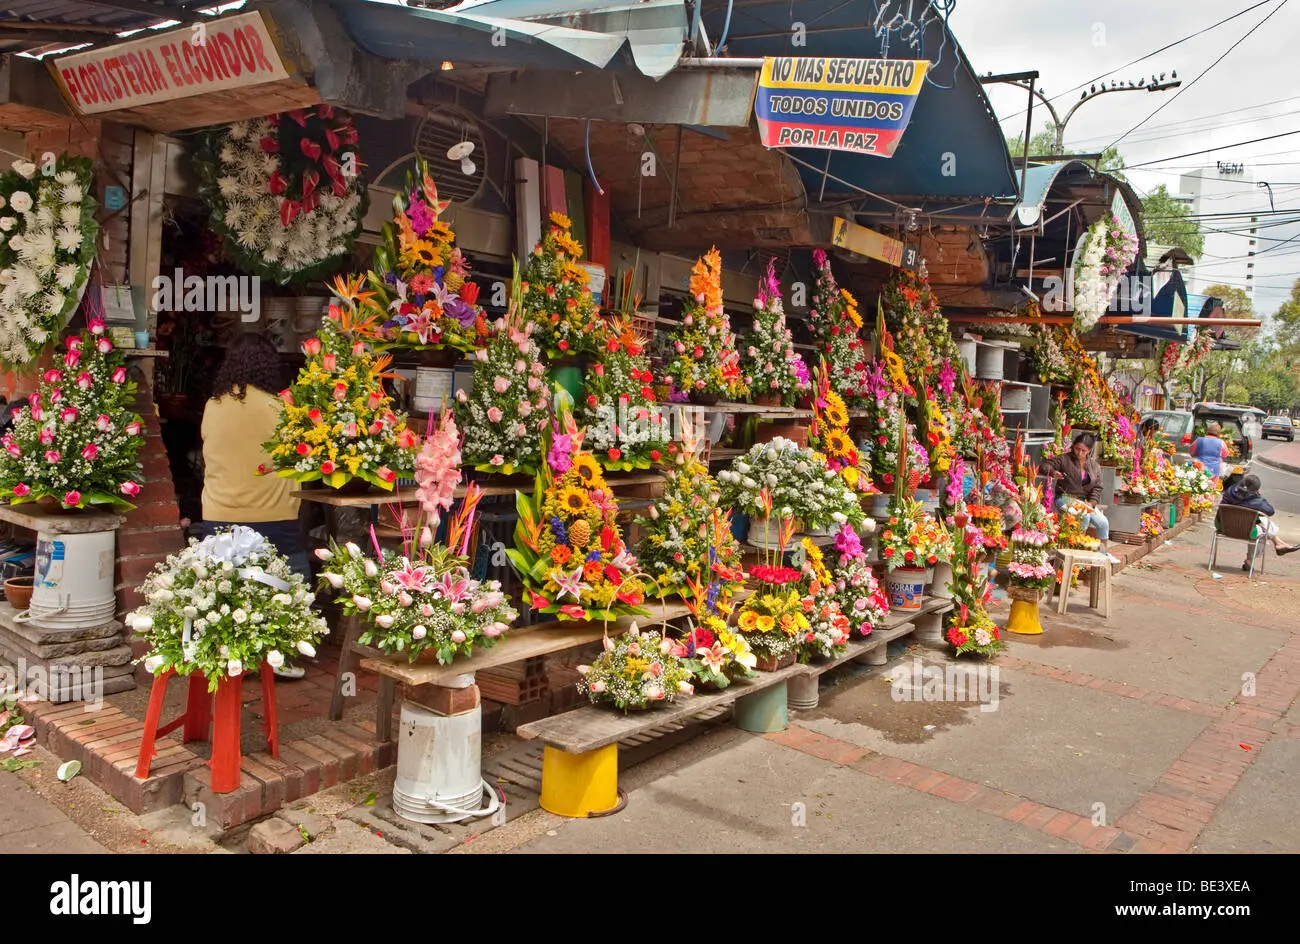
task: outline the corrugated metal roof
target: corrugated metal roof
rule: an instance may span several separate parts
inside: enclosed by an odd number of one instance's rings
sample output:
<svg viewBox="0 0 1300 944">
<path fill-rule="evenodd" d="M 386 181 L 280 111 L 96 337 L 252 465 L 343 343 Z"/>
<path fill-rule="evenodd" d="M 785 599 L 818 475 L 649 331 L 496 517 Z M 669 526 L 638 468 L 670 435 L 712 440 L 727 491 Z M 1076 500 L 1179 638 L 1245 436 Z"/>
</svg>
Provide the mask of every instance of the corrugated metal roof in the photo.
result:
<svg viewBox="0 0 1300 944">
<path fill-rule="evenodd" d="M 120 0 L 122 6 L 115 6 L 113 0 L 102 0 L 93 4 L 71 0 L 0 0 L 0 51 L 37 53 L 92 42 L 105 45 L 117 41 L 117 34 L 110 32 L 55 29 L 44 30 L 5 28 L 7 23 L 50 24 L 55 27 L 70 27 L 80 25 L 114 29 L 122 32 L 147 28 L 171 20 L 178 14 L 194 15 L 195 6 L 214 8 L 215 4 L 197 4 L 192 0 Z M 229 4 L 231 11 L 243 4 Z M 157 13 L 150 12 L 147 7 L 157 7 Z M 68 36 L 67 41 L 57 41 L 61 36 Z"/>
<path fill-rule="evenodd" d="M 1088 164 L 1079 160 L 1067 160 L 1056 163 L 1032 165 L 1025 169 L 1024 195 L 1015 210 L 1016 220 L 1023 226 L 1031 226 L 1038 222 L 1049 194 L 1058 177 L 1067 172 L 1071 174 L 1086 171 L 1091 175 L 1092 171 Z"/>
</svg>

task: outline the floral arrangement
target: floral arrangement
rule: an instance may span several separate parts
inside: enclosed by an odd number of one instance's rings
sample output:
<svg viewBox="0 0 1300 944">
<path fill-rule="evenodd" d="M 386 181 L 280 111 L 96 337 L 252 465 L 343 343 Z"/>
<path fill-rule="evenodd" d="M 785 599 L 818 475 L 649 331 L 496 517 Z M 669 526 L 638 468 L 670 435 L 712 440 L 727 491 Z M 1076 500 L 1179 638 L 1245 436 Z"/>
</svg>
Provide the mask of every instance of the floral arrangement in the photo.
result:
<svg viewBox="0 0 1300 944">
<path fill-rule="evenodd" d="M 972 524 L 967 512 L 959 507 L 952 517 L 954 550 L 952 561 L 953 574 L 949 583 L 954 606 L 945 617 L 946 638 L 954 647 L 956 655 L 971 653 L 990 656 L 1004 648 L 1000 630 L 988 616 L 986 608 L 992 601 L 992 590 L 981 562 L 983 546 L 983 532 Z"/>
<path fill-rule="evenodd" d="M 606 483 L 599 462 L 588 452 L 581 451 L 582 435 L 567 414 L 542 437 L 546 460 L 537 473 L 533 494 L 517 493 L 515 547 L 506 553 L 524 583 L 532 610 L 557 616 L 558 620 L 614 620 L 623 615 L 648 615 L 641 607 L 646 591 L 637 560 L 623 542 L 617 523 L 617 501 Z"/>
<path fill-rule="evenodd" d="M 1058 547 L 1071 548 L 1093 551 L 1099 550 L 1101 546 L 1100 540 L 1087 534 L 1082 525 L 1081 517 L 1065 509 L 1057 513 L 1058 530 L 1056 543 Z"/>
<path fill-rule="evenodd" d="M 834 594 L 842 612 L 848 619 L 851 633 L 865 637 L 883 623 L 889 612 L 889 598 L 883 587 L 878 583 L 866 557 L 861 538 L 851 525 L 846 523 L 835 536 L 834 546 L 837 553 L 832 562 L 831 571 Z"/>
<path fill-rule="evenodd" d="M 1073 301 L 1075 327 L 1081 334 L 1091 330 L 1105 313 L 1123 274 L 1137 256 L 1139 242 L 1137 236 L 1124 231 L 1118 217 L 1108 213 L 1101 216 L 1091 225 L 1085 235 L 1074 266 L 1075 291 Z"/>
<path fill-rule="evenodd" d="M 775 259 L 769 259 L 766 273 L 760 280 L 759 292 L 754 301 L 753 329 L 746 339 L 742 362 L 745 372 L 745 383 L 756 398 L 769 398 L 780 404 L 794 406 L 799 397 L 811 391 L 809 372 L 801 356 L 795 352 L 792 334 L 786 323 L 780 286 L 775 271 Z"/>
<path fill-rule="evenodd" d="M 856 299 L 846 290 L 839 288 L 834 278 L 828 256 L 824 250 L 817 248 L 812 252 L 816 275 L 808 320 L 814 343 L 823 358 L 831 388 L 842 397 L 857 399 L 867 396 L 867 346 L 861 335 L 863 321 Z"/>
<path fill-rule="evenodd" d="M 360 281 L 335 280 L 336 299 L 316 336 L 302 343 L 306 359 L 293 386 L 281 392 L 282 416 L 274 439 L 264 445 L 273 463 L 258 467 L 262 475 L 276 469 L 279 476 L 306 482 L 319 480 L 337 489 L 355 478 L 391 492 L 399 476 L 411 474 L 418 438 L 406 425 L 405 418 L 392 410 L 393 402 L 383 386 L 392 357 L 372 351 L 374 315 L 363 315 L 367 294 L 360 291 Z"/>
<path fill-rule="evenodd" d="M 581 262 L 585 255 L 584 247 L 571 236 L 571 220 L 563 214 L 551 212 L 547 231 L 528 257 L 523 284 L 523 310 L 527 318 L 538 326 L 537 338 L 547 356 L 552 359 L 571 354 L 594 354 L 600 351 L 606 339 L 606 329 L 589 286 L 590 274 Z"/>
<path fill-rule="evenodd" d="M 1140 532 L 1143 534 L 1153 538 L 1158 537 L 1163 533 L 1164 527 L 1158 510 L 1142 512 Z"/>
<path fill-rule="evenodd" d="M 742 604 L 737 617 L 737 627 L 754 653 L 767 663 L 766 668 L 772 669 L 771 663 L 796 652 L 804 635 L 811 629 L 811 623 L 804 611 L 803 596 L 797 584 L 784 586 L 763 582 Z"/>
<path fill-rule="evenodd" d="M 712 690 L 724 690 L 734 679 L 752 676 L 757 660 L 744 636 L 728 627 L 727 620 L 734 609 L 731 588 L 719 584 L 716 580 L 705 587 L 700 581 L 692 579 L 688 584 L 689 589 L 683 596 L 693 615 L 693 625 L 678 641 L 679 649 L 673 653 L 686 660 L 697 685 Z"/>
<path fill-rule="evenodd" d="M 667 475 L 662 496 L 653 500 L 645 514 L 635 520 L 643 536 L 637 550 L 638 559 L 644 572 L 656 581 L 660 595 L 683 594 L 691 582 L 719 580 L 725 593 L 743 584 L 740 544 L 731 532 L 731 510 L 720 507 L 720 493 L 717 481 L 710 475 L 707 465 L 688 449 L 681 449 L 672 444 L 675 462 Z"/>
<path fill-rule="evenodd" d="M 810 527 L 825 525 L 832 521 L 860 523 L 865 519 L 859 499 L 843 478 L 820 461 L 812 451 L 782 437 L 777 437 L 766 443 L 755 444 L 745 456 L 737 457 L 728 468 L 718 474 L 723 505 L 753 516 L 766 518 L 772 508 L 778 517 L 795 517 Z"/>
<path fill-rule="evenodd" d="M 1056 540 L 1056 526 L 1053 515 L 1049 513 L 1044 505 L 1043 490 L 1037 485 L 1025 484 L 1018 503 L 1019 524 L 1010 536 L 1012 559 L 1007 568 L 1011 576 L 1011 588 L 1031 592 L 1048 590 L 1054 585 L 1055 571 L 1048 559 Z M 1031 483 L 1033 476 L 1027 477 Z"/>
<path fill-rule="evenodd" d="M 449 224 L 440 218 L 449 203 L 441 200 L 423 157 L 417 157 L 414 173 L 408 172 L 403 191 L 394 198 L 394 218 L 383 225 L 381 245 L 374 252 L 374 269 L 367 275 L 383 322 L 379 330 L 386 346 L 430 350 L 451 348 L 464 352 L 472 352 L 487 342 L 488 318 L 478 303 L 479 286 L 469 278 L 470 267 L 459 249 L 454 247 L 455 234 Z"/>
<path fill-rule="evenodd" d="M 861 457 L 850 435 L 848 410 L 845 401 L 832 387 L 828 370 L 823 360 L 822 366 L 814 371 L 813 417 L 810 425 L 809 442 L 816 449 L 815 456 L 829 468 L 841 476 L 851 489 L 867 494 L 877 492 L 869 475 L 863 475 L 860 467 Z"/>
<path fill-rule="evenodd" d="M 900 499 L 891 499 L 887 524 L 880 530 L 879 543 L 881 555 L 889 570 L 905 567 L 926 567 L 951 560 L 953 552 L 952 537 L 946 528 L 932 516 L 925 513 L 920 503 L 910 498 Z"/>
<path fill-rule="evenodd" d="M 927 476 L 930 481 L 937 481 L 943 474 L 947 473 L 957 455 L 954 443 L 948 432 L 948 417 L 936 397 L 935 391 L 927 386 L 925 399 L 920 400 L 920 414 L 921 425 L 926 431 L 926 441 L 925 446 L 929 462 Z"/>
<path fill-rule="evenodd" d="M 328 104 L 240 122 L 207 132 L 195 155 L 203 198 L 212 210 L 211 226 L 223 239 L 227 255 L 242 269 L 278 283 L 302 282 L 320 279 L 349 255 L 365 209 L 365 194 L 356 147 L 358 132 L 350 116 Z"/>
<path fill-rule="evenodd" d="M 102 504 L 129 511 L 141 490 L 138 454 L 143 444 L 141 418 L 128 408 L 135 394 L 135 384 L 128 381 L 124 362 L 105 333 L 105 322 L 93 318 L 87 331 L 66 340 L 67 350 L 61 362 L 43 372 L 38 390 L 30 395 L 27 405 L 14 413 L 12 429 L 0 438 L 0 495 L 13 505 L 45 499 L 69 510 Z"/>
<path fill-rule="evenodd" d="M 673 654 L 680 649 L 673 641 L 657 632 L 641 632 L 635 622 L 627 633 L 614 639 L 605 634 L 601 656 L 591 664 L 578 666 L 579 675 L 578 688 L 593 704 L 611 704 L 620 710 L 641 710 L 672 701 L 680 694 L 692 695 L 691 672 L 680 656 Z"/>
<path fill-rule="evenodd" d="M 872 477 L 880 491 L 892 491 L 901 483 L 909 495 L 928 478 L 929 454 L 917 439 L 913 425 L 907 421 L 905 413 L 900 410 L 886 417 L 886 426 L 877 433 L 871 456 L 872 462 Z M 899 461 L 904 455 L 906 461 Z"/>
<path fill-rule="evenodd" d="M 1073 370 L 1070 359 L 1061 341 L 1063 335 L 1069 331 L 1064 328 L 1054 329 L 1040 326 L 1037 335 L 1036 342 L 1031 352 L 1032 363 L 1043 383 L 1067 384 L 1073 381 Z"/>
<path fill-rule="evenodd" d="M 852 629 L 850 619 L 843 613 L 837 591 L 836 581 L 827 566 L 822 549 L 805 537 L 801 543 L 802 568 L 808 591 L 802 602 L 810 624 L 798 640 L 797 652 L 799 662 L 806 664 L 815 659 L 830 659 L 840 654 L 847 648 Z"/>
<path fill-rule="evenodd" d="M 412 663 L 430 651 L 439 663 L 449 664 L 458 656 L 471 657 L 477 649 L 490 648 L 518 617 L 497 581 L 481 582 L 470 577 L 467 554 L 481 491 L 472 484 L 456 515 L 448 523 L 446 546 L 433 543 L 443 513 L 452 508 L 455 487 L 461 479 L 459 434 L 451 413 L 443 413 L 437 428 L 431 428 L 415 461 L 415 474 L 420 510 L 415 522 L 403 520 L 403 553 L 386 555 L 371 529 L 373 556 L 363 553 L 354 542 L 318 549 L 315 554 L 330 568 L 319 579 L 337 592 L 345 614 L 360 616 L 365 625 L 358 641 L 387 653 L 407 653 Z"/>
<path fill-rule="evenodd" d="M 1153 476 L 1139 469 L 1134 469 L 1125 475 L 1123 482 L 1115 491 L 1117 501 L 1128 504 L 1141 504 L 1158 499 L 1165 491 L 1157 476 Z"/>
<path fill-rule="evenodd" d="M 39 168 L 33 162 L 19 159 L 0 178 L 0 363 L 16 368 L 31 362 L 62 329 L 81 301 L 95 254 L 98 231 L 95 200 L 90 196 L 94 175 L 91 160 L 60 155 L 51 167 Z"/>
<path fill-rule="evenodd" d="M 748 396 L 750 389 L 744 378 L 734 336 L 723 305 L 720 252 L 715 248 L 698 259 L 692 269 L 689 285 L 690 296 L 682 315 L 682 320 L 670 339 L 673 355 L 665 370 L 663 381 L 675 390 L 674 399 L 693 397 L 700 399 L 725 398 L 736 401 Z"/>
<path fill-rule="evenodd" d="M 457 391 L 457 414 L 465 432 L 463 448 L 465 462 L 481 472 L 535 474 L 543 460 L 542 437 L 550 422 L 551 395 L 545 382 L 545 367 L 535 335 L 536 324 L 522 316 L 522 290 L 516 266 L 507 314 L 495 325 L 486 347 L 475 352 L 471 392 Z"/>
<path fill-rule="evenodd" d="M 138 590 L 147 602 L 128 616 L 126 622 L 149 645 L 143 666 L 155 676 L 170 670 L 185 676 L 197 671 L 207 678 L 209 691 L 215 691 L 221 679 L 236 678 L 265 662 L 275 669 L 296 652 L 312 658 L 320 637 L 330 632 L 324 620 L 311 608 L 315 597 L 281 554 L 253 529 L 237 526 L 190 545 L 157 565 Z"/>
<path fill-rule="evenodd" d="M 960 356 L 948 325 L 930 288 L 927 276 L 898 268 L 885 284 L 880 303 L 891 330 L 895 332 L 897 352 L 902 358 L 909 376 L 918 378 L 936 375 L 944 360 L 957 361 Z"/>
<path fill-rule="evenodd" d="M 654 462 L 660 461 L 670 435 L 669 426 L 658 407 L 653 386 L 653 376 L 645 349 L 645 339 L 633 329 L 630 319 L 620 318 L 609 325 L 604 346 L 586 374 L 584 397 L 577 414 L 578 422 L 587 428 L 586 441 L 606 470 L 627 471 L 650 468 Z"/>
<path fill-rule="evenodd" d="M 975 526 L 979 528 L 982 534 L 982 547 L 995 551 L 1005 549 L 1007 545 L 1007 539 L 1003 531 L 1003 511 L 1001 507 L 978 504 L 971 504 L 966 509 Z"/>
</svg>

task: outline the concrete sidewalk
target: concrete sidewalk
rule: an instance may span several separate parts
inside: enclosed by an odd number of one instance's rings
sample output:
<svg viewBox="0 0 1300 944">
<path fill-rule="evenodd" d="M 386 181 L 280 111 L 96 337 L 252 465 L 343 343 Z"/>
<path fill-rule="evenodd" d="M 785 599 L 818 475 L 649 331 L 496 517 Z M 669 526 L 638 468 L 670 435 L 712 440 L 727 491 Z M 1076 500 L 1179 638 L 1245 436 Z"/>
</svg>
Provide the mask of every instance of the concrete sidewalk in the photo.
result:
<svg viewBox="0 0 1300 944">
<path fill-rule="evenodd" d="M 1256 452 L 1256 460 L 1267 466 L 1291 473 L 1300 474 L 1300 441 L 1277 444 L 1265 452 Z"/>
<path fill-rule="evenodd" d="M 63 853 L 105 853 L 109 851 L 69 818 L 51 802 L 41 797 L 28 782 L 13 773 L 0 772 L 0 854 Z"/>
</svg>

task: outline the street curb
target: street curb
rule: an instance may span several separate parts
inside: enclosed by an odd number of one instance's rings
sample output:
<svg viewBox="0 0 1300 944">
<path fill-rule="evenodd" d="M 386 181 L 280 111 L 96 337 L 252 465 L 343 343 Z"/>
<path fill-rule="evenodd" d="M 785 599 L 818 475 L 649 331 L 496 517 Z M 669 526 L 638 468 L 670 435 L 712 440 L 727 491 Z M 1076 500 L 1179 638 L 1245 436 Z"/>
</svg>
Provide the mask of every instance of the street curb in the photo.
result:
<svg viewBox="0 0 1300 944">
<path fill-rule="evenodd" d="M 1270 459 L 1266 453 L 1255 457 L 1261 463 L 1275 469 L 1295 474 L 1300 474 L 1300 465 L 1294 465 L 1285 463 Z"/>
</svg>

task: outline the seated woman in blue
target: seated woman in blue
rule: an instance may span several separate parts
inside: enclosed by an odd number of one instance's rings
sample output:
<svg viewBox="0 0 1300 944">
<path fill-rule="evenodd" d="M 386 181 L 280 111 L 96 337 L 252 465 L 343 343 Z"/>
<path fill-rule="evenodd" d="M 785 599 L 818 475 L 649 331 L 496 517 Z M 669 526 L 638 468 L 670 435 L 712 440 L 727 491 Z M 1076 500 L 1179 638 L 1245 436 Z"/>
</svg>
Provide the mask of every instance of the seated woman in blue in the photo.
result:
<svg viewBox="0 0 1300 944">
<path fill-rule="evenodd" d="M 1220 476 L 1222 468 L 1222 460 L 1228 457 L 1229 451 L 1228 445 L 1220 438 L 1222 434 L 1222 427 L 1217 423 L 1209 423 L 1205 435 L 1197 438 L 1193 443 L 1190 450 L 1190 455 L 1192 459 L 1200 461 L 1210 475 L 1216 478 Z"/>
</svg>

